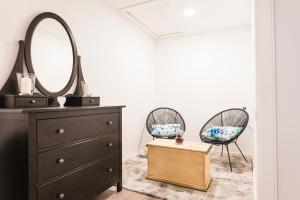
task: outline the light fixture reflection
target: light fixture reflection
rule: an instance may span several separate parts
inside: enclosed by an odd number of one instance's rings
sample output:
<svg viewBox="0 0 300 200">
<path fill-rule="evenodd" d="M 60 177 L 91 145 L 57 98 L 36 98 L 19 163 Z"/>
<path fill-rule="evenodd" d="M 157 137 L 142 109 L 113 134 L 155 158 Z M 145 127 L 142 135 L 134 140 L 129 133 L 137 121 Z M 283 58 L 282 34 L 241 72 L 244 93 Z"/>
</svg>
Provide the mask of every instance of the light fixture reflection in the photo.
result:
<svg viewBox="0 0 300 200">
<path fill-rule="evenodd" d="M 195 15 L 196 13 L 197 12 L 193 9 L 185 9 L 183 12 L 183 16 L 185 17 L 189 17 Z"/>
</svg>

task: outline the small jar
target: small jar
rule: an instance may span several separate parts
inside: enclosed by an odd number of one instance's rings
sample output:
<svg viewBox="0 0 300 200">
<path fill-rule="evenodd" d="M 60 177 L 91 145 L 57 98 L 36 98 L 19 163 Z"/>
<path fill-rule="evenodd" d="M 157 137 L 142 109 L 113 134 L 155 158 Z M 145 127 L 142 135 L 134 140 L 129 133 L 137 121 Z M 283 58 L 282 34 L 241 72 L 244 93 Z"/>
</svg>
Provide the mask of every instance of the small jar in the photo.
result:
<svg viewBox="0 0 300 200">
<path fill-rule="evenodd" d="M 181 134 L 177 134 L 176 138 L 175 139 L 176 143 L 180 143 L 179 144 L 183 143 L 184 140 Z"/>
</svg>

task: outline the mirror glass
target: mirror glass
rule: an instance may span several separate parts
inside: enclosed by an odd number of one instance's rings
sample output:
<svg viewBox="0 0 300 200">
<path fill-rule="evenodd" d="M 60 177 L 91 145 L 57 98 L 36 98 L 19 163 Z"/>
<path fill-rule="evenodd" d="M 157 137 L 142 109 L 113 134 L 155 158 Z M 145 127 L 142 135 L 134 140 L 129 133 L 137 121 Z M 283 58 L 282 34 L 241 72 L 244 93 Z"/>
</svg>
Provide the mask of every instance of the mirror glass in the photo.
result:
<svg viewBox="0 0 300 200">
<path fill-rule="evenodd" d="M 31 50 L 31 58 L 35 73 L 37 78 L 41 84 L 51 92 L 56 92 L 62 90 L 67 84 L 70 78 L 72 73 L 73 63 L 73 54 L 71 42 L 69 37 L 66 31 L 62 25 L 56 20 L 51 18 L 46 18 L 39 23 L 36 28 L 34 32 L 32 37 Z"/>
</svg>

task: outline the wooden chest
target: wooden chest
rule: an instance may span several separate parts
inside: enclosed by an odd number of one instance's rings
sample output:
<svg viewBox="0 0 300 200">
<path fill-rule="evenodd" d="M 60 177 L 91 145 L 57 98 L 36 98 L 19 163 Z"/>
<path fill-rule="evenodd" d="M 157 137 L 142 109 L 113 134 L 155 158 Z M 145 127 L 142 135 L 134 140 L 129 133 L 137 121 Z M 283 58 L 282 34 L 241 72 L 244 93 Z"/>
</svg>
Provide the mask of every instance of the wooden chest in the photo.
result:
<svg viewBox="0 0 300 200">
<path fill-rule="evenodd" d="M 184 141 L 183 144 L 177 144 L 175 140 L 161 139 L 157 139 L 147 144 L 148 150 L 148 169 L 147 178 L 150 179 L 169 183 L 200 190 L 207 191 L 210 183 L 212 179 L 210 169 L 210 153 L 211 145 L 206 144 L 199 142 Z"/>
<path fill-rule="evenodd" d="M 0 173 L 0 199 L 13 200 L 51 200 L 60 199 L 83 200 L 91 200 L 100 193 L 112 186 L 116 185 L 119 192 L 122 188 L 122 106 L 114 107 L 62 108 L 11 109 L 0 109 L 0 123 L 1 129 L 0 146 L 1 144 L 0 154 L 1 158 L 0 163 L 1 168 Z"/>
</svg>

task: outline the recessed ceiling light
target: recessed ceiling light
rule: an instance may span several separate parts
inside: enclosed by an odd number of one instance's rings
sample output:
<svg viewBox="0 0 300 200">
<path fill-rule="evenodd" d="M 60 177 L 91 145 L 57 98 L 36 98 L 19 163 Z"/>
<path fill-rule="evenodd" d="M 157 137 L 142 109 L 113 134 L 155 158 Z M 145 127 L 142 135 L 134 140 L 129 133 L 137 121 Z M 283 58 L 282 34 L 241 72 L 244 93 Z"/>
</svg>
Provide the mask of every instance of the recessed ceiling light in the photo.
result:
<svg viewBox="0 0 300 200">
<path fill-rule="evenodd" d="M 195 15 L 196 13 L 197 12 L 193 9 L 185 9 L 183 12 L 183 16 L 185 17 L 189 17 Z"/>
</svg>

